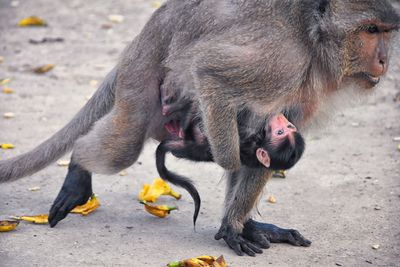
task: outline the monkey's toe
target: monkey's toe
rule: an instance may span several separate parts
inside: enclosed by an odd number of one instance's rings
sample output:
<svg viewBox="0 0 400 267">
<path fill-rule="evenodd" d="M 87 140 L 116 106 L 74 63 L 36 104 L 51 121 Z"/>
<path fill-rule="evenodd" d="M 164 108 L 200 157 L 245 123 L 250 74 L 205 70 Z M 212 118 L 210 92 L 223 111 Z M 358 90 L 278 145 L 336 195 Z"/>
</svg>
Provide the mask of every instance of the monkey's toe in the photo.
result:
<svg viewBox="0 0 400 267">
<path fill-rule="evenodd" d="M 302 236 L 297 230 L 291 229 L 284 229 L 279 227 L 272 224 L 262 223 L 250 219 L 245 223 L 243 232 L 243 236 L 248 239 L 252 241 L 257 243 L 265 237 L 272 243 L 288 243 L 295 246 L 303 246 L 307 247 L 311 245 L 312 242 Z"/>
<path fill-rule="evenodd" d="M 48 220 L 51 227 L 54 227 L 60 221 L 65 218 L 72 209 L 79 205 L 86 203 L 89 197 L 84 196 L 86 195 L 73 194 L 69 193 L 63 188 L 60 192 L 53 204 L 50 210 Z"/>
<path fill-rule="evenodd" d="M 246 239 L 240 234 L 235 231 L 232 227 L 227 225 L 223 225 L 215 236 L 216 241 L 217 240 L 221 239 L 221 238 L 225 240 L 229 247 L 234 250 L 237 255 L 242 256 L 244 255 L 244 253 L 248 255 L 253 257 L 257 254 L 261 254 L 263 252 L 261 248 L 255 244 L 250 241 Z"/>
<path fill-rule="evenodd" d="M 67 176 L 61 189 L 50 210 L 49 216 L 48 220 L 51 227 L 53 227 L 60 221 L 65 218 L 72 209 L 79 205 L 86 203 L 92 194 L 91 173 L 87 171 L 78 165 L 71 163 L 68 170 Z"/>
</svg>

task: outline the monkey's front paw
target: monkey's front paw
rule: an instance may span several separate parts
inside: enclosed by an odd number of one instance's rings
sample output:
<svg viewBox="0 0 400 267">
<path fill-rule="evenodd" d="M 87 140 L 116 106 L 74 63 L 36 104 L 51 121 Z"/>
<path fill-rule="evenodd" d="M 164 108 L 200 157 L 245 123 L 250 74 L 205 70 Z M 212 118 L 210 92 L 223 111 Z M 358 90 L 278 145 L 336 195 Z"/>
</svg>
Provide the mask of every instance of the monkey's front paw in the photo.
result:
<svg viewBox="0 0 400 267">
<path fill-rule="evenodd" d="M 272 243 L 288 243 L 295 246 L 303 246 L 307 247 L 311 245 L 311 241 L 303 237 L 297 230 L 291 229 L 284 229 L 276 226 L 272 224 L 262 223 L 249 219 L 244 225 L 243 236 L 248 239 L 263 247 L 262 244 L 265 243 L 265 239 Z"/>
<path fill-rule="evenodd" d="M 246 239 L 239 233 L 233 229 L 234 228 L 229 225 L 222 225 L 219 231 L 215 236 L 216 241 L 222 238 L 223 238 L 230 248 L 234 250 L 235 251 L 237 255 L 242 256 L 244 252 L 245 253 L 250 256 L 255 256 L 256 253 L 261 254 L 262 253 L 262 249 L 253 243 Z"/>
</svg>

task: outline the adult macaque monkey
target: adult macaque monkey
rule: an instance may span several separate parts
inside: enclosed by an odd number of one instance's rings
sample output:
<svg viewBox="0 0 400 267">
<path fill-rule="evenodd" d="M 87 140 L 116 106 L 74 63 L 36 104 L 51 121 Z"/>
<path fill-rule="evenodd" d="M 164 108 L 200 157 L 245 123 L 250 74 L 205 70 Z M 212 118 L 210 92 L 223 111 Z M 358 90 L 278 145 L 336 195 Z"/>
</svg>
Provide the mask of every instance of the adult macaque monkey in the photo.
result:
<svg viewBox="0 0 400 267">
<path fill-rule="evenodd" d="M 31 174 L 43 168 L 71 149 L 73 153 L 65 182 L 50 211 L 49 222 L 52 227 L 65 217 L 72 208 L 85 202 L 92 193 L 91 173 L 114 173 L 131 165 L 137 160 L 146 139 L 164 140 L 166 135 L 160 104 L 159 88 L 167 70 L 182 72 L 183 82 L 193 86 L 194 98 L 199 101 L 201 114 L 214 159 L 219 164 L 227 170 L 228 184 L 225 212 L 217 239 L 223 238 L 238 255 L 261 253 L 261 247 L 267 247 L 270 242 L 288 242 L 298 245 L 309 245 L 294 231 L 281 229 L 271 225 L 254 223 L 250 213 L 270 175 L 269 170 L 248 168 L 240 164 L 239 141 L 236 113 L 245 107 L 261 114 L 279 114 L 283 107 L 296 111 L 298 120 L 293 122 L 301 131 L 309 125 L 333 95 L 349 86 L 357 86 L 361 92 L 373 88 L 387 71 L 389 58 L 389 47 L 392 31 L 398 29 L 400 19 L 388 0 L 209 0 L 170 0 L 155 12 L 142 31 L 125 50 L 118 65 L 109 75 L 96 93 L 71 122 L 49 139 L 27 154 L 0 162 L 0 181 L 4 182 Z"/>
</svg>

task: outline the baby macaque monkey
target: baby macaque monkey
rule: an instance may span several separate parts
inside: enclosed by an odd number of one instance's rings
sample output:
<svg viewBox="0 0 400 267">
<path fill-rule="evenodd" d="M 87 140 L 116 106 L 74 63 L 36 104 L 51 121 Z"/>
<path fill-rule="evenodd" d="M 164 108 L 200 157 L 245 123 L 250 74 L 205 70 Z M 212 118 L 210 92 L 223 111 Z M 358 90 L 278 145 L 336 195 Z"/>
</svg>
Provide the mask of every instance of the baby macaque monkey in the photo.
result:
<svg viewBox="0 0 400 267">
<path fill-rule="evenodd" d="M 268 168 L 274 170 L 285 170 L 293 167 L 303 154 L 305 147 L 305 143 L 303 138 L 294 125 L 282 114 L 271 116 L 267 116 L 263 118 L 246 109 L 238 113 L 237 117 L 240 140 L 240 155 L 242 164 L 252 168 Z M 193 220 L 195 225 L 200 207 L 201 200 L 198 192 L 192 183 L 190 179 L 170 171 L 165 167 L 165 157 L 167 152 L 171 152 L 176 157 L 196 161 L 210 162 L 214 161 L 212 155 L 210 146 L 208 140 L 204 134 L 202 122 L 197 113 L 196 103 L 190 102 L 190 98 L 182 95 L 177 98 L 168 96 L 171 92 L 161 92 L 163 115 L 173 118 L 164 126 L 170 134 L 171 138 L 160 143 L 156 151 L 156 163 L 159 174 L 162 178 L 176 185 L 184 188 L 189 192 L 193 199 L 195 204 L 195 209 Z"/>
</svg>

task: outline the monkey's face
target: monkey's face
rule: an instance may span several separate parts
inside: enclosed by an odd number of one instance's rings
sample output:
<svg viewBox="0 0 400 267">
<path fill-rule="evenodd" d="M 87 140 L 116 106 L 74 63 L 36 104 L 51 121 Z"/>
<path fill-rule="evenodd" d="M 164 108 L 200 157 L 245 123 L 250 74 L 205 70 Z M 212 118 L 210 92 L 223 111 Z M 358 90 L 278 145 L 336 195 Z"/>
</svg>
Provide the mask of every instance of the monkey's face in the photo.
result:
<svg viewBox="0 0 400 267">
<path fill-rule="evenodd" d="M 363 1 L 353 0 L 348 0 L 344 1 L 336 1 L 336 15 L 335 20 L 338 26 L 341 21 L 342 25 L 337 27 L 342 29 L 345 33 L 344 54 L 344 78 L 349 78 L 356 82 L 362 88 L 369 89 L 374 87 L 379 83 L 381 78 L 388 71 L 389 57 L 389 48 L 392 38 L 393 32 L 399 28 L 400 22 L 400 18 L 388 1 L 377 1 L 367 0 Z"/>
<path fill-rule="evenodd" d="M 349 35 L 346 52 L 345 65 L 345 76 L 354 78 L 356 83 L 362 87 L 367 89 L 375 87 L 379 83 L 381 78 L 388 71 L 389 57 L 389 46 L 391 39 L 391 29 L 382 24 L 374 22 L 368 22 L 363 25 L 355 32 Z"/>
</svg>

